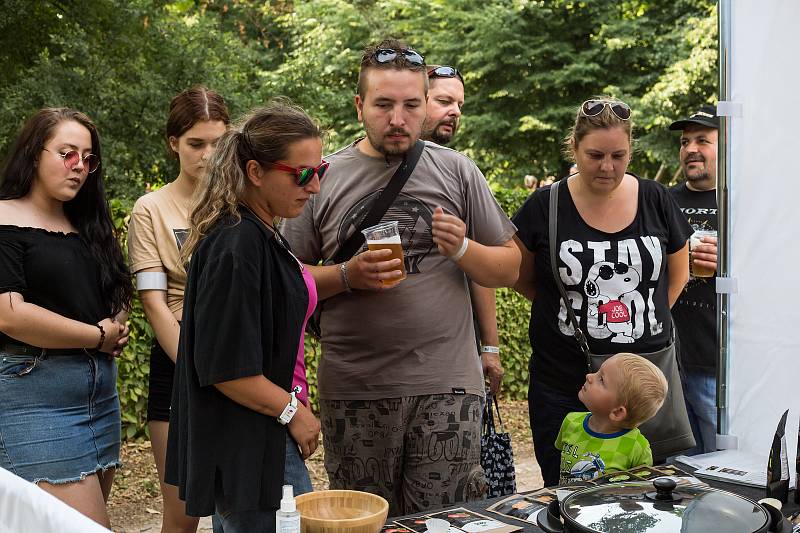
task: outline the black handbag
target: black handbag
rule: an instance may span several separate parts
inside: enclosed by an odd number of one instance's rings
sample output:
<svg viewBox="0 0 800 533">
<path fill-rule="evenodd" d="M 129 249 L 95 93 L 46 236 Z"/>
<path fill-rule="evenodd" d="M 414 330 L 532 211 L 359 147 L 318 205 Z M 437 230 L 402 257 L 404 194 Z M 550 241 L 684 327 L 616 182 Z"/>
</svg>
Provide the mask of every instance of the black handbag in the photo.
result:
<svg viewBox="0 0 800 533">
<path fill-rule="evenodd" d="M 516 493 L 515 469 L 510 434 L 503 431 L 503 426 L 498 404 L 491 394 L 487 394 L 482 417 L 481 454 L 481 465 L 484 470 L 489 489 L 486 497 L 490 498 L 512 494 Z M 501 429 L 499 434 L 496 429 L 492 407 L 493 403 Z"/>
<path fill-rule="evenodd" d="M 402 162 L 391 178 L 389 182 L 374 201 L 370 210 L 342 245 L 334 253 L 329 260 L 323 261 L 323 265 L 337 264 L 348 260 L 353 257 L 363 244 L 365 240 L 362 230 L 379 223 L 409 178 L 420 158 L 425 146 L 425 141 L 417 140 L 414 146 L 406 154 Z M 321 338 L 321 315 L 324 302 L 318 302 L 316 309 L 308 321 L 306 327 L 306 332 L 318 339 Z"/>
<path fill-rule="evenodd" d="M 668 383 L 668 391 L 663 405 L 653 418 L 642 424 L 639 429 L 649 442 L 655 463 L 663 462 L 666 458 L 695 446 L 695 442 L 685 404 L 682 385 L 676 357 L 674 323 L 671 327 L 671 340 L 665 348 L 654 352 L 637 354 L 655 364 L 664 374 Z M 549 212 L 549 249 L 552 274 L 566 308 L 568 319 L 572 324 L 574 331 L 573 335 L 586 358 L 587 372 L 596 372 L 602 363 L 614 354 L 595 354 L 591 353 L 585 336 L 575 315 L 558 272 L 556 261 L 558 187 L 561 182 L 554 182 L 550 189 Z"/>
</svg>

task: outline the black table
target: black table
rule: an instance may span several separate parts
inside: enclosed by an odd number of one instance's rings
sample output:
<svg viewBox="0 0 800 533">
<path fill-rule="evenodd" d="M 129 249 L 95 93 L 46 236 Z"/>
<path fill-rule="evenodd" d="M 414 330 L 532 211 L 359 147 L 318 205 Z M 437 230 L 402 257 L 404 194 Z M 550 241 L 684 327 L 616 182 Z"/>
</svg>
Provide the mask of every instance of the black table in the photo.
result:
<svg viewBox="0 0 800 533">
<path fill-rule="evenodd" d="M 521 526 L 523 533 L 545 533 L 536 524 L 504 515 L 500 515 L 486 510 L 489 506 L 509 496 L 504 496 L 491 499 L 462 503 L 445 506 L 440 510 L 462 507 L 509 524 Z M 757 501 L 765 497 L 765 490 L 737 484 L 701 479 L 711 487 L 723 490 Z M 800 510 L 800 506 L 793 501 L 794 491 L 790 490 L 789 499 L 782 509 L 784 516 L 788 516 L 795 512 Z M 392 522 L 398 518 L 413 518 L 427 515 L 436 512 L 436 510 L 431 510 L 424 512 L 400 517 L 390 518 L 386 522 Z M 690 473 L 694 470 L 683 466 L 684 471 Z"/>
</svg>

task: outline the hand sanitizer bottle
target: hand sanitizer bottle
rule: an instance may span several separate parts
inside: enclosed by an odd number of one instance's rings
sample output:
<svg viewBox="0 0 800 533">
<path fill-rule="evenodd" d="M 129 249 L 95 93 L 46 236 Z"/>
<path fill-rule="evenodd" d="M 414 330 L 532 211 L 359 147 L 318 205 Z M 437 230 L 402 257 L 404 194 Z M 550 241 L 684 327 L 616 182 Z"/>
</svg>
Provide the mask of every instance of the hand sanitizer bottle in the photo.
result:
<svg viewBox="0 0 800 533">
<path fill-rule="evenodd" d="M 300 533 L 301 529 L 300 522 L 300 514 L 296 509 L 296 505 L 293 493 L 293 485 L 283 485 L 283 496 L 280 503 L 280 508 L 276 513 L 276 533 Z"/>
</svg>

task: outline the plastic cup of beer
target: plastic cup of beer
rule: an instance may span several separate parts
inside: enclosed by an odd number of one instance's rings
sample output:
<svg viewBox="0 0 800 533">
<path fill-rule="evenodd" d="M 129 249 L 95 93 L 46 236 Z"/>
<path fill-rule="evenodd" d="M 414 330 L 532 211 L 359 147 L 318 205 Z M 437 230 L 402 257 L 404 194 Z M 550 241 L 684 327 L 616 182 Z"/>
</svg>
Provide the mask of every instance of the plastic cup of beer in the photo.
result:
<svg viewBox="0 0 800 533">
<path fill-rule="evenodd" d="M 399 233 L 397 221 L 392 221 L 379 224 L 362 230 L 366 240 L 369 250 L 375 250 L 388 249 L 392 251 L 391 256 L 383 260 L 401 259 L 399 270 L 401 271 L 401 276 L 393 278 L 382 280 L 383 284 L 393 283 L 406 278 L 406 272 L 404 262 L 404 256 Z"/>
<path fill-rule="evenodd" d="M 699 266 L 694 263 L 693 252 L 694 248 L 699 245 L 704 244 L 701 240 L 704 237 L 717 237 L 717 232 L 714 230 L 696 230 L 689 239 L 690 274 L 695 278 L 706 278 L 713 277 L 715 273 L 715 269 L 710 268 L 703 266 Z"/>
</svg>

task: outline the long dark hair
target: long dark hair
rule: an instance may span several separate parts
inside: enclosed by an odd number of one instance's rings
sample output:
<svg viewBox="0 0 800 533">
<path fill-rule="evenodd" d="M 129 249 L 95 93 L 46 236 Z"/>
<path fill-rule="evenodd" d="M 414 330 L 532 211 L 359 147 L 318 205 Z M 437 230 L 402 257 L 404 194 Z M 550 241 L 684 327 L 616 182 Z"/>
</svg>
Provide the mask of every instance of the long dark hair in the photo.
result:
<svg viewBox="0 0 800 533">
<path fill-rule="evenodd" d="M 101 291 L 108 306 L 109 316 L 113 316 L 123 310 L 129 310 L 133 289 L 130 274 L 118 241 L 115 236 L 109 208 L 106 201 L 103 183 L 103 168 L 99 136 L 96 127 L 88 116 L 78 111 L 66 108 L 43 108 L 28 120 L 8 152 L 0 177 L 0 199 L 5 200 L 25 197 L 29 192 L 37 172 L 36 167 L 37 161 L 47 141 L 51 139 L 57 126 L 64 121 L 75 121 L 88 129 L 91 135 L 92 153 L 100 157 L 100 163 L 95 172 L 89 173 L 86 180 L 75 197 L 64 204 L 64 211 L 68 219 L 77 229 L 81 239 L 85 244 L 99 267 Z"/>
</svg>

